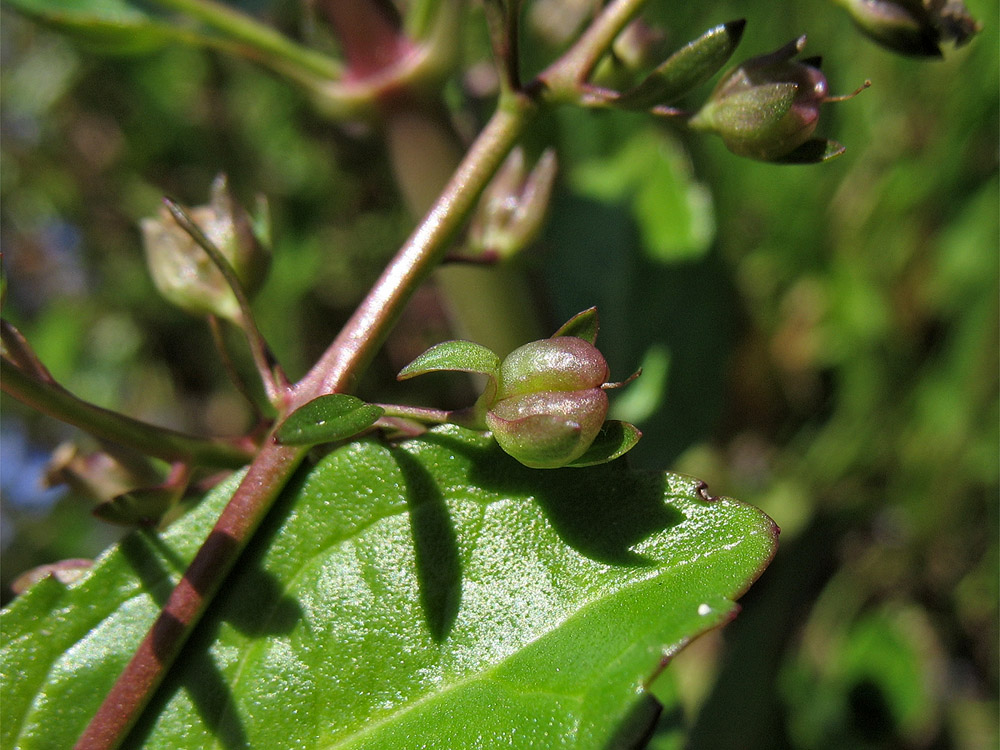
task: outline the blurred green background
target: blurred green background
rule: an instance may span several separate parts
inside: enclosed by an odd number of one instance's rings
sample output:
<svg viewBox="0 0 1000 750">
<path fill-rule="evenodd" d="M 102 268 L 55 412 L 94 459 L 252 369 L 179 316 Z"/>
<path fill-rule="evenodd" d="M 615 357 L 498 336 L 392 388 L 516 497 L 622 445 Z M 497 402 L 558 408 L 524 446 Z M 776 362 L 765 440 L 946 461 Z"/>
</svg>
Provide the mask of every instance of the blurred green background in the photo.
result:
<svg viewBox="0 0 1000 750">
<path fill-rule="evenodd" d="M 761 506 L 782 526 L 781 547 L 773 564 L 744 598 L 740 618 L 681 653 L 669 673 L 681 700 L 652 741 L 653 748 L 995 748 L 998 744 L 998 535 L 1000 219 L 997 2 L 973 0 L 967 5 L 985 28 L 971 44 L 931 63 L 894 57 L 856 34 L 845 16 L 828 3 L 652 3 L 648 17 L 662 26 L 673 49 L 719 22 L 745 16 L 749 23 L 736 60 L 760 54 L 808 31 L 807 54 L 821 54 L 833 93 L 848 93 L 868 78 L 873 87 L 852 101 L 825 107 L 819 132 L 848 146 L 846 155 L 825 165 L 785 167 L 737 159 L 712 137 L 694 138 L 647 116 L 560 110 L 544 117 L 526 138 L 528 147 L 557 143 L 562 171 L 546 232 L 517 269 L 530 280 L 547 328 L 596 303 L 601 310 L 601 345 L 618 379 L 643 364 L 645 376 L 613 399 L 618 416 L 638 422 L 645 434 L 631 461 L 699 476 L 717 493 Z M 205 327 L 159 299 L 145 270 L 137 226 L 166 193 L 187 204 L 204 203 L 213 175 L 224 170 L 246 205 L 259 191 L 270 199 L 276 236 L 273 274 L 255 305 L 264 332 L 293 377 L 302 374 L 331 338 L 410 228 L 377 127 L 327 122 L 296 89 L 247 63 L 177 46 L 134 58 L 95 54 L 4 9 L 0 31 L 2 241 L 9 286 L 3 314 L 21 328 L 58 380 L 84 398 L 150 421 L 196 432 L 236 435 L 250 426 L 249 412 L 225 376 Z M 119 531 L 90 519 L 88 500 L 39 485 L 53 446 L 81 435 L 3 398 L 1 567 L 6 601 L 11 578 L 43 561 L 96 555 Z M 446 381 L 398 389 L 391 374 L 415 354 L 448 334 L 441 303 L 431 288 L 420 294 L 361 388 L 370 397 L 458 405 L 469 393 L 439 391 Z M 484 48 L 480 30 L 467 39 L 469 72 L 446 92 L 467 127 L 489 114 L 488 97 L 469 97 Z M 291 2 L 243 4 L 295 36 L 325 44 L 321 30 Z M 536 0 L 526 19 L 528 68 L 552 55 L 543 17 L 553 0 Z M 711 90 L 708 84 L 690 97 L 692 108 Z"/>
</svg>

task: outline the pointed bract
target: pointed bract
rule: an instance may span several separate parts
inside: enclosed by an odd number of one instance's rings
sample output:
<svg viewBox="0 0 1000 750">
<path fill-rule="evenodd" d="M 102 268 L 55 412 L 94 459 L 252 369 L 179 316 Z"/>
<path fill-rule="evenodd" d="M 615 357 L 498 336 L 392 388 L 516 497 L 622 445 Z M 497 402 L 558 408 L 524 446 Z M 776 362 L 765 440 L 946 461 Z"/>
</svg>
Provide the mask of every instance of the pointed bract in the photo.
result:
<svg viewBox="0 0 1000 750">
<path fill-rule="evenodd" d="M 710 78 L 728 61 L 741 39 L 746 21 L 741 19 L 714 27 L 696 40 L 689 43 L 669 57 L 636 86 L 624 92 L 614 100 L 613 105 L 629 109 L 644 109 L 673 102 Z"/>
</svg>

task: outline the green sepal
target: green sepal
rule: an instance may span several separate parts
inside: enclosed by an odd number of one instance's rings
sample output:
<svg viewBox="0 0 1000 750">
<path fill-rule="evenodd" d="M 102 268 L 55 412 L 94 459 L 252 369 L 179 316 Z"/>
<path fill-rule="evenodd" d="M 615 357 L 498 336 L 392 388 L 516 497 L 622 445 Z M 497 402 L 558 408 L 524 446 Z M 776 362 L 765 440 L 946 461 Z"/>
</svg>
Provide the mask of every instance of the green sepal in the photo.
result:
<svg viewBox="0 0 1000 750">
<path fill-rule="evenodd" d="M 834 140 L 815 138 L 805 142 L 789 153 L 779 158 L 768 160 L 774 163 L 785 164 L 812 164 L 824 162 L 842 155 L 846 151 L 846 147 Z"/>
<path fill-rule="evenodd" d="M 585 340 L 592 345 L 595 344 L 599 328 L 597 308 L 592 307 L 575 315 L 566 322 L 551 337 L 572 336 Z"/>
<path fill-rule="evenodd" d="M 768 128 L 773 128 L 790 109 L 795 99 L 799 87 L 793 82 L 776 82 L 755 85 L 751 88 L 726 94 L 722 99 L 710 99 L 688 124 L 695 129 L 721 134 L 728 145 L 732 142 L 741 145 L 745 142 L 755 143 L 766 136 Z"/>
<path fill-rule="evenodd" d="M 617 107 L 642 110 L 674 101 L 709 79 L 727 62 L 740 42 L 746 22 L 743 18 L 714 27 L 697 39 L 687 44 L 664 61 L 636 86 L 624 92 L 612 102 Z"/>
<path fill-rule="evenodd" d="M 641 431 L 630 423 L 616 420 L 606 420 L 594 441 L 584 454 L 566 465 L 573 467 L 586 467 L 606 463 L 618 458 L 633 448 L 638 442 L 642 435 Z"/>
<path fill-rule="evenodd" d="M 385 411 L 380 407 L 366 403 L 354 396 L 343 394 L 330 394 L 314 399 L 292 413 L 277 430 L 276 435 L 278 442 L 287 445 L 313 445 L 341 440 L 354 436 L 374 424 Z"/>
<path fill-rule="evenodd" d="M 497 355 L 485 346 L 465 340 L 445 341 L 432 347 L 423 353 L 401 370 L 397 376 L 397 380 L 403 380 L 431 372 L 442 371 L 458 371 L 484 375 L 496 382 L 500 365 L 500 361 Z"/>
</svg>

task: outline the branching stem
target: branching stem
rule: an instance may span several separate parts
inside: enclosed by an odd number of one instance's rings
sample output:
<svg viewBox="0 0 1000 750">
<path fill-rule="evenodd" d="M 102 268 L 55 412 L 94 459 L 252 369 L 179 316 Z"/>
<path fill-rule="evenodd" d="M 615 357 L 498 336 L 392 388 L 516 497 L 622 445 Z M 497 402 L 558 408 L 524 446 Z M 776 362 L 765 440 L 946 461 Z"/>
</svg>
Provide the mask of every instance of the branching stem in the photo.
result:
<svg viewBox="0 0 1000 750">
<path fill-rule="evenodd" d="M 503 102 L 475 142 L 442 194 L 390 263 L 338 336 L 309 373 L 296 388 L 295 404 L 300 405 L 318 396 L 351 388 L 392 327 L 412 293 L 446 253 L 449 240 L 455 235 L 485 187 L 521 134 L 535 109 L 533 102 L 522 96 L 513 96 Z"/>
<path fill-rule="evenodd" d="M 525 94 L 508 93 L 500 100 L 498 108 L 427 215 L 388 266 L 332 344 L 306 376 L 290 390 L 286 414 L 322 394 L 351 391 L 414 291 L 446 254 L 449 243 L 475 205 L 478 198 L 536 112 L 539 101 Z M 111 750 L 119 745 L 148 702 L 230 569 L 306 453 L 305 449 L 280 446 L 271 438 L 266 442 L 154 624 L 76 746 L 76 750 Z M 627 22 L 636 14 L 645 0 L 618 0 L 607 6 L 573 47 L 524 90 L 553 101 L 568 100 Z M 172 8 L 213 7 L 202 0 L 168 0 Z"/>
</svg>

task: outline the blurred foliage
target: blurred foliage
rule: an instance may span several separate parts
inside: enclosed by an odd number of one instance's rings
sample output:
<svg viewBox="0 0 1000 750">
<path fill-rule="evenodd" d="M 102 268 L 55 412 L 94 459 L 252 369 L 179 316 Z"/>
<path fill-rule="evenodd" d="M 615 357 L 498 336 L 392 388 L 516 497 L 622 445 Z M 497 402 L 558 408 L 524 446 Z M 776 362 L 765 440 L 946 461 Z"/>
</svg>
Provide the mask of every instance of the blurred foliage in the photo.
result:
<svg viewBox="0 0 1000 750">
<path fill-rule="evenodd" d="M 688 745 L 697 748 L 985 748 L 998 746 L 998 629 L 998 275 L 998 8 L 995 0 L 967 3 L 986 28 L 970 45 L 935 63 L 896 58 L 855 34 L 846 15 L 827 4 L 782 4 L 780 14 L 734 1 L 710 4 L 651 3 L 649 17 L 664 26 L 673 49 L 717 23 L 746 15 L 749 23 L 736 61 L 769 50 L 805 31 L 836 93 L 847 93 L 869 77 L 873 89 L 823 114 L 818 133 L 846 144 L 847 154 L 827 165 L 784 167 L 739 160 L 714 139 L 693 137 L 642 115 L 561 110 L 545 117 L 527 139 L 529 149 L 556 142 L 562 171 L 548 227 L 525 266 L 540 291 L 539 306 L 554 324 L 595 303 L 601 310 L 601 343 L 616 380 L 645 363 L 648 375 L 617 397 L 617 417 L 637 421 L 645 433 L 633 460 L 699 475 L 713 490 L 759 505 L 783 527 L 782 548 L 734 623 L 678 655 L 659 694 L 679 692 L 685 715 L 667 714 L 651 747 L 678 747 L 677 726 L 688 725 Z M 187 204 L 204 203 L 212 176 L 224 170 L 246 204 L 259 191 L 270 198 L 275 228 L 275 268 L 256 305 L 265 334 L 293 376 L 300 375 L 336 331 L 410 227 L 375 128 L 326 123 L 295 90 L 248 64 L 178 47 L 142 57 L 95 57 L 5 11 L 2 26 L 2 235 L 9 286 L 4 314 L 21 327 L 58 379 L 81 396 L 145 419 L 194 431 L 231 434 L 246 430 L 251 415 L 225 378 L 203 327 L 158 299 L 143 265 L 137 225 L 166 193 Z M 79 498 L 63 496 L 48 513 L 46 496 L 25 486 L 55 443 L 79 436 L 4 400 L 3 583 L 36 563 L 95 554 L 108 540 Z M 469 394 L 438 392 L 445 380 L 396 387 L 390 375 L 447 331 L 439 300 L 430 291 L 420 294 L 361 389 L 369 395 L 459 406 Z M 281 2 L 273 22 L 308 37 L 311 26 Z M 468 38 L 470 90 L 485 36 L 474 28 Z M 533 70 L 552 52 L 534 35 L 524 45 Z M 459 123 L 473 124 L 489 110 L 488 96 L 471 101 Z M 528 34 L 538 29 L 550 0 L 537 0 L 528 12 Z M 458 81 L 447 93 L 450 102 L 465 101 Z M 712 83 L 679 105 L 696 107 Z"/>
</svg>

